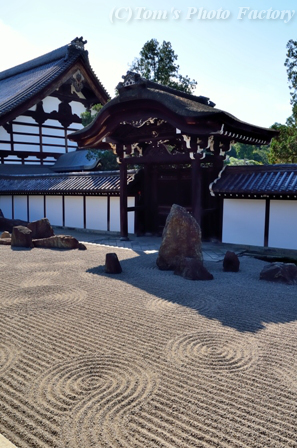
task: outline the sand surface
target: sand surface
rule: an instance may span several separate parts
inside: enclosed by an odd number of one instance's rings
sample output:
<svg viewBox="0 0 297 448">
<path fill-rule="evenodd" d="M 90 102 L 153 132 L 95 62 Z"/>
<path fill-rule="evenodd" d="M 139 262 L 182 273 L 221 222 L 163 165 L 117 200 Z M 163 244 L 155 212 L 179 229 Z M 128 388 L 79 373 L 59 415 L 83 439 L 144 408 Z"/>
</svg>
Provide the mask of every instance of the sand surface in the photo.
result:
<svg viewBox="0 0 297 448">
<path fill-rule="evenodd" d="M 207 282 L 192 282 L 158 270 L 155 264 L 156 254 L 139 254 L 130 250 L 114 249 L 122 263 L 123 273 L 115 276 L 104 275 L 105 254 L 110 251 L 107 247 L 89 246 L 87 251 L 57 251 L 44 249 L 16 250 L 1 245 L 0 252 L 1 290 L 0 297 L 0 432 L 19 448 L 137 448 L 189 448 L 193 447 L 248 448 L 297 448 L 297 287 L 259 281 L 259 274 L 265 262 L 246 257 L 241 257 L 241 272 L 224 274 L 221 262 L 204 263 L 215 278 Z"/>
</svg>

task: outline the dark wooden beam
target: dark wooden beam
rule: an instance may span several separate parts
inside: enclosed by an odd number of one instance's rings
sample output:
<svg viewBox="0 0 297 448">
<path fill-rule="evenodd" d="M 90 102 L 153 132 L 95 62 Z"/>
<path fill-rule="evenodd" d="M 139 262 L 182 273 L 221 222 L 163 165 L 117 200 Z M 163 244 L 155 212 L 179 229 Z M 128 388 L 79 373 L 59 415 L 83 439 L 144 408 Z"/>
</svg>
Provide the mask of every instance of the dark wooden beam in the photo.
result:
<svg viewBox="0 0 297 448">
<path fill-rule="evenodd" d="M 127 195 L 127 164 L 125 163 L 121 163 L 120 166 L 120 228 L 121 240 L 128 240 L 128 228 Z"/>
</svg>

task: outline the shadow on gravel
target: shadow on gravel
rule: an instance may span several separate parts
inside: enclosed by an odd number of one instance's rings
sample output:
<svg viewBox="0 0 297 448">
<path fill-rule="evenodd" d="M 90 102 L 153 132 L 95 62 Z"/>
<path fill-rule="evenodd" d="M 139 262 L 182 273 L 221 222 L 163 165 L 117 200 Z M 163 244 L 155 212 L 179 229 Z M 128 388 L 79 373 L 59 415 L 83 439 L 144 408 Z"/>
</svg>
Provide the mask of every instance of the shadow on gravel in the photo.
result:
<svg viewBox="0 0 297 448">
<path fill-rule="evenodd" d="M 103 265 L 88 269 L 87 273 L 116 279 L 118 283 L 117 292 L 121 286 L 122 281 L 143 291 L 142 299 L 144 303 L 144 307 L 152 295 L 159 299 L 193 309 L 207 318 L 220 321 L 223 325 L 231 327 L 241 332 L 256 332 L 264 328 L 269 323 L 286 323 L 297 320 L 297 285 L 290 285 L 271 283 L 259 279 L 260 272 L 268 262 L 244 256 L 240 258 L 240 271 L 236 273 L 223 272 L 222 262 L 204 262 L 205 267 L 213 274 L 214 279 L 210 281 L 196 281 L 186 280 L 181 277 L 174 275 L 172 271 L 160 271 L 156 265 L 157 254 L 138 253 L 134 258 L 127 259 L 121 258 L 121 251 L 116 251 L 123 270 L 121 274 L 113 275 L 105 273 Z M 173 310 L 168 307 L 168 313 L 178 313 L 178 307 Z"/>
</svg>

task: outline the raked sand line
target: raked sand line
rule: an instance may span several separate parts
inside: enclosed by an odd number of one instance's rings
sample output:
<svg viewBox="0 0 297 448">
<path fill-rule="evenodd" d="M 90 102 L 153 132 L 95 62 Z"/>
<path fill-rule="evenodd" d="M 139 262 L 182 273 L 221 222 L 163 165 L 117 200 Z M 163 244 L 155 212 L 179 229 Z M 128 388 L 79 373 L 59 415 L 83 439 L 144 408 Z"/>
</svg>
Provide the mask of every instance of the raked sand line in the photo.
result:
<svg viewBox="0 0 297 448">
<path fill-rule="evenodd" d="M 296 448 L 297 392 L 295 387 L 297 347 L 296 342 L 297 321 L 296 288 L 259 282 L 258 275 L 264 263 L 243 257 L 241 261 L 241 273 L 225 274 L 217 262 L 207 266 L 214 275 L 212 282 L 190 282 L 167 272 L 156 271 L 152 255 L 139 256 L 131 250 L 117 251 L 125 271 L 119 276 L 107 276 L 102 269 L 108 248 L 89 246 L 87 251 L 66 252 L 43 250 L 17 252 L 3 246 L 0 251 L 5 264 L 2 269 L 3 282 L 0 297 L 0 431 L 19 448 L 278 448 Z M 252 331 L 239 331 L 237 325 L 241 328 L 256 329 Z M 233 326 L 225 325 L 225 316 Z M 276 316 L 282 316 L 280 324 Z"/>
</svg>

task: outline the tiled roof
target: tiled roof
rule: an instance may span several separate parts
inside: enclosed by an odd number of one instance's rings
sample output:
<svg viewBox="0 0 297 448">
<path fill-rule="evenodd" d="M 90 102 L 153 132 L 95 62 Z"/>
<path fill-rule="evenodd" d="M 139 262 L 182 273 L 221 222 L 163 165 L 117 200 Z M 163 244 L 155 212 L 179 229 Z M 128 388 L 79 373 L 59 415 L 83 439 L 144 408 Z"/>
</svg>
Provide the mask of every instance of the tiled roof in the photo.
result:
<svg viewBox="0 0 297 448">
<path fill-rule="evenodd" d="M 69 135 L 69 139 L 77 142 L 80 147 L 95 147 L 103 141 L 105 137 L 111 138 L 115 129 L 114 117 L 116 116 L 118 121 L 117 125 L 129 124 L 128 114 L 134 117 L 141 125 L 141 114 L 146 121 L 148 112 L 154 117 L 159 116 L 186 135 L 217 135 L 223 140 L 233 140 L 253 144 L 269 144 L 272 138 L 278 135 L 278 131 L 257 126 L 241 121 L 229 113 L 214 107 L 215 104 L 205 97 L 188 94 L 175 89 L 163 86 L 155 82 L 147 80 L 132 72 L 128 72 L 126 81 L 117 86 L 119 94 L 110 101 L 104 105 L 93 122 L 88 126 Z M 134 118 L 130 120 L 133 124 Z"/>
<path fill-rule="evenodd" d="M 53 174 L 31 175 L 13 175 L 0 177 L 0 194 L 4 195 L 15 194 L 40 194 L 55 195 L 59 194 L 70 195 L 100 195 L 104 194 L 119 195 L 120 189 L 120 177 L 119 172 L 104 172 L 73 173 L 65 174 Z M 131 182 L 134 177 L 134 172 L 128 172 L 127 183 Z"/>
<path fill-rule="evenodd" d="M 88 171 L 93 170 L 97 166 L 100 161 L 95 157 L 89 159 L 88 156 L 89 150 L 78 150 L 65 154 L 61 155 L 54 165 L 50 168 L 55 172 L 84 171 Z"/>
<path fill-rule="evenodd" d="M 17 107 L 23 104 L 48 87 L 54 81 L 63 74 L 81 57 L 85 62 L 95 78 L 97 83 L 108 99 L 108 94 L 92 70 L 89 63 L 88 56 L 88 52 L 84 49 L 82 39 L 75 39 L 71 43 L 44 55 L 20 65 L 4 71 L 0 73 L 0 119 L 12 111 Z"/>
<path fill-rule="evenodd" d="M 221 173 L 220 177 L 212 184 L 210 188 L 214 195 L 218 195 L 231 197 L 284 197 L 297 198 L 297 164 L 289 165 L 248 166 L 227 166 Z"/>
</svg>

